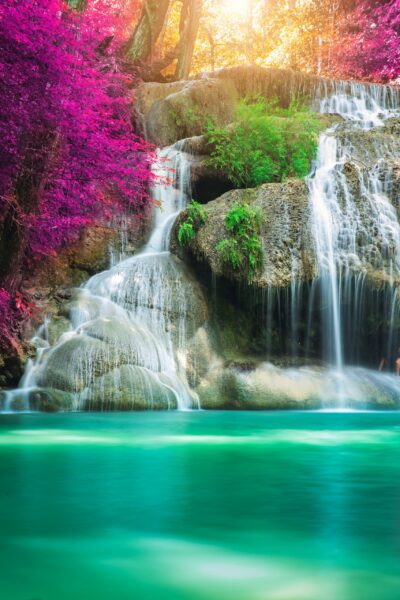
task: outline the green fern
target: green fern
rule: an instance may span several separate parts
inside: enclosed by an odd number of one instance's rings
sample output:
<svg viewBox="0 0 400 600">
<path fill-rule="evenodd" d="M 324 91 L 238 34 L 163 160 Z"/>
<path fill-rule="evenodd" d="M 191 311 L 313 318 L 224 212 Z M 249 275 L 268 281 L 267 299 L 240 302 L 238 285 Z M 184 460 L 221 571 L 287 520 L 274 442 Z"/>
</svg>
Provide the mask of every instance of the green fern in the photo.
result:
<svg viewBox="0 0 400 600">
<path fill-rule="evenodd" d="M 180 227 L 178 233 L 178 238 L 180 245 L 184 245 L 193 239 L 194 239 L 195 235 L 193 224 L 189 222 L 185 222 L 180 225 Z"/>
<path fill-rule="evenodd" d="M 262 267 L 263 259 L 263 249 L 260 237 L 260 230 L 263 220 L 263 216 L 259 207 L 253 207 L 246 203 L 235 203 L 225 218 L 225 229 L 230 233 L 230 237 L 221 241 L 217 244 L 216 249 L 220 256 L 223 262 L 228 264 L 235 270 L 239 270 L 247 274 L 248 282 L 252 281 L 256 272 Z"/>
<path fill-rule="evenodd" d="M 178 240 L 181 246 L 185 245 L 194 239 L 197 231 L 206 221 L 206 214 L 205 210 L 201 204 L 193 200 L 186 208 L 186 216 L 185 220 L 181 222 L 178 232 Z"/>
</svg>

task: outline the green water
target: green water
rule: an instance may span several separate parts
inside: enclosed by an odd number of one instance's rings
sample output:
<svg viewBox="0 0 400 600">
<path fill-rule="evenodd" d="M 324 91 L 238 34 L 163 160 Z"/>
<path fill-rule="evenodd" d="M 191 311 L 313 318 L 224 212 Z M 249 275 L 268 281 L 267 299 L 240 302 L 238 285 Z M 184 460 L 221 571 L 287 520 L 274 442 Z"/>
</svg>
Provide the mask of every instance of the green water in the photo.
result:
<svg viewBox="0 0 400 600">
<path fill-rule="evenodd" d="M 0 600 L 9 600 L 337 600 L 394 600 L 400 598 L 400 413 L 175 413 L 164 414 L 44 415 L 0 415 Z"/>
</svg>

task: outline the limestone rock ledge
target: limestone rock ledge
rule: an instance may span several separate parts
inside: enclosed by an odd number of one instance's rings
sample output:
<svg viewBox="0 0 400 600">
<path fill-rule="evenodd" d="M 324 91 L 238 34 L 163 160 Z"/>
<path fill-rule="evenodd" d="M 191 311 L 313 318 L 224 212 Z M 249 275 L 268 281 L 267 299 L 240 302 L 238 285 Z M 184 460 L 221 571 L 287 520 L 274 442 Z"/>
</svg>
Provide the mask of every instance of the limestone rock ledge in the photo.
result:
<svg viewBox="0 0 400 600">
<path fill-rule="evenodd" d="M 288 106 L 293 97 L 300 95 L 313 100 L 319 89 L 329 87 L 330 82 L 314 76 L 286 69 L 266 69 L 255 65 L 222 69 L 213 73 L 206 73 L 191 80 L 169 83 L 143 83 L 137 90 L 135 101 L 136 111 L 148 139 L 160 147 L 171 145 L 181 139 L 199 135 L 204 132 L 208 120 L 211 116 L 217 126 L 231 123 L 237 99 L 248 96 L 261 95 L 267 98 L 277 98 L 282 106 Z"/>
<path fill-rule="evenodd" d="M 232 190 L 206 205 L 206 222 L 199 230 L 194 240 L 185 248 L 180 247 L 177 237 L 179 227 L 186 215 L 185 211 L 177 218 L 172 235 L 171 249 L 182 258 L 193 258 L 197 261 L 206 262 L 216 276 L 224 276 L 237 281 L 243 280 L 243 273 L 233 270 L 223 263 L 216 249 L 217 244 L 226 236 L 224 222 L 226 215 L 235 202 L 245 202 L 255 207 L 260 207 L 264 217 L 261 232 L 264 249 L 264 262 L 262 270 L 255 275 L 251 285 L 258 287 L 285 287 L 289 285 L 294 275 L 301 280 L 311 280 L 316 274 L 316 266 L 312 235 L 310 227 L 310 213 L 307 184 L 300 180 L 291 179 L 279 184 L 267 184 L 251 189 Z"/>
<path fill-rule="evenodd" d="M 338 82 L 288 69 L 265 68 L 257 66 L 243 66 L 221 69 L 212 73 L 204 73 L 192 79 L 170 83 L 144 83 L 136 90 L 135 111 L 139 122 L 149 140 L 159 147 L 168 146 L 184 138 L 202 135 L 210 116 L 218 127 L 231 123 L 237 99 L 251 96 L 260 95 L 266 98 L 277 98 L 281 107 L 287 107 L 293 98 L 300 96 L 312 104 L 332 91 L 339 85 L 342 92 L 352 85 L 348 82 Z"/>
<path fill-rule="evenodd" d="M 390 221 L 400 218 L 400 152 L 399 119 L 388 119 L 383 127 L 351 130 L 342 122 L 337 122 L 329 135 L 335 135 L 339 146 L 345 142 L 352 144 L 353 154 L 352 159 L 344 157 L 337 169 L 336 193 L 339 206 L 345 216 L 348 212 L 347 202 L 351 199 L 354 214 L 350 225 L 354 230 L 356 253 L 348 252 L 346 245 L 338 249 L 338 262 L 343 272 L 362 274 L 370 287 L 379 288 L 390 282 L 400 284 L 399 272 L 391 269 L 391 262 L 397 251 L 396 235 L 391 230 Z M 181 258 L 190 262 L 205 263 L 215 276 L 223 276 L 237 282 L 246 282 L 246 275 L 223 264 L 216 250 L 217 244 L 228 235 L 224 226 L 225 217 L 233 204 L 243 202 L 260 207 L 264 217 L 261 233 L 264 250 L 264 264 L 260 272 L 255 275 L 251 286 L 258 288 L 281 288 L 289 286 L 293 281 L 310 281 L 318 275 L 318 269 L 314 237 L 312 231 L 312 211 L 310 203 L 307 180 L 289 179 L 281 183 L 268 183 L 252 189 L 233 189 L 205 204 L 206 222 L 198 231 L 194 240 L 182 249 L 177 238 L 179 227 L 186 216 L 185 210 L 177 219 L 172 234 L 171 249 Z M 388 199 L 382 201 L 383 216 L 376 215 L 371 202 L 375 187 L 378 183 Z M 195 185 L 200 189 L 202 178 L 207 179 L 207 173 L 198 166 L 193 169 Z M 195 151 L 198 147 L 204 152 L 200 138 L 187 141 L 188 149 Z M 214 179 L 214 191 L 218 191 L 218 183 L 223 181 L 220 173 L 220 180 Z M 201 195 L 194 198 L 203 202 L 208 199 Z"/>
</svg>

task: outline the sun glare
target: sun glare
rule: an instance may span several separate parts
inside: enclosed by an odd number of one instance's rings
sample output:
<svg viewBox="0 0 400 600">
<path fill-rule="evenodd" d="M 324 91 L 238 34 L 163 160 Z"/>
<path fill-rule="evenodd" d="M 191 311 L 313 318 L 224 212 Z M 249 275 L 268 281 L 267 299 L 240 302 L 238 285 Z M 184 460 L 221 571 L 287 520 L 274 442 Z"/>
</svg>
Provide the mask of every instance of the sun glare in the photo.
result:
<svg viewBox="0 0 400 600">
<path fill-rule="evenodd" d="M 250 0 L 223 0 L 224 9 L 228 12 L 234 13 L 237 15 L 245 16 L 247 12 L 249 6 Z"/>
</svg>

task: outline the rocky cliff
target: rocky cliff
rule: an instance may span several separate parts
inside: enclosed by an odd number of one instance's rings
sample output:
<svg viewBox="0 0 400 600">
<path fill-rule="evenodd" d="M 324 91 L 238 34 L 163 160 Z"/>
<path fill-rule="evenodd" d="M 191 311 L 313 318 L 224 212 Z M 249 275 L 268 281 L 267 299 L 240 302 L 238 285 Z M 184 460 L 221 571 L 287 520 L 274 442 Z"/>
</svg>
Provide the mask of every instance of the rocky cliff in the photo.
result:
<svg viewBox="0 0 400 600">
<path fill-rule="evenodd" d="M 333 93 L 344 95 L 354 90 L 354 84 L 327 80 L 293 71 L 255 67 L 238 67 L 204 75 L 198 79 L 168 84 L 147 83 L 139 87 L 136 101 L 137 111 L 148 137 L 159 147 L 179 142 L 191 161 L 193 198 L 206 204 L 207 220 L 192 243 L 184 249 L 177 243 L 176 236 L 183 214 L 176 226 L 172 238 L 172 249 L 182 258 L 206 263 L 215 276 L 224 275 L 236 281 L 245 280 L 240 272 L 227 269 L 216 252 L 216 245 L 224 236 L 223 220 L 234 202 L 246 202 L 260 207 L 265 217 L 261 232 L 264 250 L 263 267 L 252 280 L 255 287 L 285 287 L 295 280 L 310 281 L 318 274 L 313 237 L 310 232 L 311 222 L 309 192 L 305 181 L 288 180 L 277 184 L 267 184 L 253 190 L 234 190 L 224 173 L 213 170 L 207 160 L 210 150 L 203 135 L 210 117 L 219 125 L 228 125 L 232 121 L 238 98 L 259 94 L 266 98 L 277 98 L 281 106 L 287 106 L 292 98 L 300 95 L 313 106 L 318 106 Z M 379 172 L 379 178 L 386 187 L 394 210 L 399 211 L 399 159 L 400 153 L 399 118 L 386 120 L 385 125 L 367 129 L 349 127 L 341 117 L 334 115 L 334 105 L 323 108 L 328 114 L 319 115 L 324 127 L 334 127 L 339 149 L 343 147 L 342 173 L 343 185 L 338 185 L 338 195 L 344 211 L 349 193 L 354 199 L 359 223 L 356 242 L 358 260 L 343 256 L 342 268 L 365 274 L 372 285 L 380 287 L 388 278 L 388 262 L 394 251 L 394 242 L 380 231 L 376 231 L 376 220 L 371 218 L 371 202 L 368 196 L 368 176 L 373 171 Z M 396 104 L 398 92 L 394 89 L 365 84 L 364 89 L 378 100 L 386 94 L 388 106 Z M 344 149 L 352 147 L 351 154 Z"/>
<path fill-rule="evenodd" d="M 376 381 L 373 373 L 361 368 L 342 371 L 340 383 L 335 372 L 327 371 L 325 345 L 330 333 L 326 326 L 332 297 L 323 293 L 323 280 L 329 272 L 326 263 L 329 252 L 336 271 L 342 327 L 346 332 L 346 359 L 354 364 L 376 366 L 392 332 L 400 330 L 400 311 L 397 307 L 397 286 L 400 281 L 400 121 L 393 108 L 398 102 L 390 88 L 328 81 L 290 71 L 270 70 L 252 67 L 225 70 L 193 80 L 168 84 L 144 83 L 137 92 L 136 113 L 149 138 L 159 146 L 175 145 L 171 154 L 178 152 L 189 166 L 192 197 L 204 205 L 204 221 L 197 225 L 194 238 L 182 244 L 178 238 L 180 226 L 188 217 L 187 209 L 180 213 L 171 231 L 170 248 L 175 257 L 149 254 L 144 265 L 136 258 L 93 279 L 90 303 L 86 306 L 85 292 L 79 292 L 77 305 L 86 318 L 71 337 L 59 337 L 70 325 L 66 317 L 68 303 L 77 297 L 64 290 L 104 267 L 105 237 L 98 231 L 86 242 L 88 256 L 80 246 L 68 253 L 67 264 L 62 267 L 64 285 L 43 270 L 44 284 L 38 286 L 37 274 L 31 286 L 39 287 L 38 300 L 49 303 L 51 348 L 46 349 L 46 368 L 36 368 L 41 391 L 32 395 L 32 407 L 50 410 L 78 408 L 103 410 L 160 409 L 177 407 L 177 397 L 158 365 L 147 366 L 158 340 L 143 333 L 140 321 L 131 322 L 132 315 L 151 314 L 160 340 L 166 332 L 170 344 L 166 357 L 173 358 L 190 389 L 189 394 L 207 409 L 313 408 L 337 403 L 338 390 L 345 386 L 348 405 L 397 407 L 398 397 L 391 381 Z M 322 249 L 312 191 L 314 179 L 289 179 L 248 189 L 235 189 L 224 173 L 211 168 L 208 159 L 210 151 L 204 133 L 210 116 L 217 125 L 230 126 L 238 99 L 252 94 L 276 99 L 285 107 L 298 94 L 323 111 L 320 118 L 328 132 L 326 139 L 332 146 L 332 157 L 320 156 L 313 168 L 326 170 L 319 193 L 325 196 L 333 240 L 331 250 Z M 250 280 L 247 273 L 223 261 L 216 246 L 231 235 L 224 226 L 231 207 L 244 204 L 257 209 L 263 214 L 259 232 L 264 258 Z M 127 311 L 127 318 L 112 312 L 103 319 L 108 300 Z M 357 112 L 371 116 L 371 122 L 357 121 Z M 171 197 L 183 191 L 178 177 Z M 106 298 L 101 312 L 96 304 L 98 295 Z M 390 343 L 395 346 L 397 338 L 394 333 Z"/>
<path fill-rule="evenodd" d="M 276 98 L 282 107 L 287 107 L 293 98 L 301 97 L 313 104 L 333 91 L 338 82 L 286 69 L 267 69 L 255 66 L 245 67 L 224 68 L 214 73 L 205 73 L 201 77 L 185 81 L 170 83 L 144 83 L 136 90 L 135 109 L 140 122 L 149 140 L 160 147 L 170 145 L 181 139 L 201 135 L 210 116 L 218 126 L 231 123 L 237 99 L 252 96 L 261 96 L 268 99 Z M 340 84 L 344 92 L 351 85 L 345 82 Z"/>
</svg>

